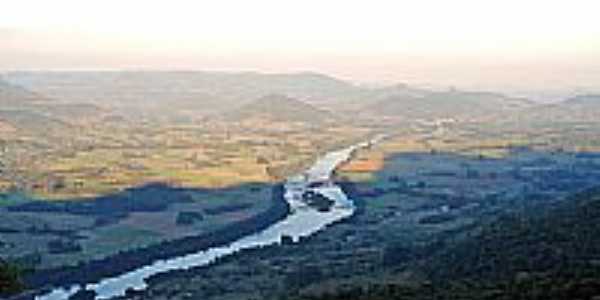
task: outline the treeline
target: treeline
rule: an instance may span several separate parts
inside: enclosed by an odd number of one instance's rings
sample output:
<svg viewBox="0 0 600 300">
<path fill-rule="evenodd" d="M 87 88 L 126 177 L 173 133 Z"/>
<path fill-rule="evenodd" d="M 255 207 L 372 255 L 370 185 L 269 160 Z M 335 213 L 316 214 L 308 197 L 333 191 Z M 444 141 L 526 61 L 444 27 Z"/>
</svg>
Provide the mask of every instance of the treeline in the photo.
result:
<svg viewBox="0 0 600 300">
<path fill-rule="evenodd" d="M 204 210 L 206 214 L 213 215 L 217 215 L 225 213 L 236 212 L 243 210 L 249 209 L 253 206 L 252 205 L 251 203 L 242 203 L 238 204 L 232 204 L 224 205 L 213 208 L 207 208 Z"/>
<path fill-rule="evenodd" d="M 41 270 L 25 276 L 24 281 L 28 289 L 37 289 L 52 286 L 68 286 L 74 284 L 81 284 L 99 281 L 104 278 L 118 275 L 152 263 L 157 260 L 172 258 L 189 254 L 230 243 L 245 236 L 265 229 L 274 223 L 286 217 L 289 213 L 290 208 L 284 198 L 284 186 L 279 184 L 272 187 L 271 206 L 266 210 L 245 220 L 224 227 L 216 231 L 196 236 L 169 241 L 165 241 L 148 247 L 121 252 L 115 255 L 101 259 L 91 261 L 73 266 L 54 269 Z"/>
<path fill-rule="evenodd" d="M 75 201 L 71 200 L 63 201 L 34 201 L 8 207 L 7 210 L 15 212 L 42 212 L 65 213 L 80 215 L 92 215 L 106 218 L 110 217 L 118 219 L 126 216 L 131 212 L 151 212 L 162 211 L 172 204 L 192 201 L 187 189 L 171 187 L 165 184 L 159 183 L 155 183 L 133 188 L 117 193 L 98 197 L 91 200 L 87 200 Z"/>
</svg>

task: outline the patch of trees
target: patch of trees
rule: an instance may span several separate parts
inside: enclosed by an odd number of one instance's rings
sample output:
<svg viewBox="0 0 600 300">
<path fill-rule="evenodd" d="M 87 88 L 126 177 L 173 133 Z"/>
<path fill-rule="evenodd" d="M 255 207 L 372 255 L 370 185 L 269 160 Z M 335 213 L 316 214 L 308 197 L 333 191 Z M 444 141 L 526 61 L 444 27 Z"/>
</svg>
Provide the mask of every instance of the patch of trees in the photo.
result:
<svg viewBox="0 0 600 300">
<path fill-rule="evenodd" d="M 353 283 L 340 286 L 336 289 L 320 293 L 304 293 L 300 295 L 283 296 L 288 300 L 344 300 L 348 299 L 359 300 L 420 300 L 443 299 L 455 299 L 476 300 L 480 299 L 499 300 L 511 300 L 516 299 L 539 300 L 587 299 L 595 300 L 600 293 L 600 281 L 596 278 L 579 279 L 567 278 L 550 278 L 541 276 L 525 280 L 516 280 L 505 282 L 489 282 L 484 285 L 477 281 L 461 280 L 449 280 L 448 284 L 436 285 L 425 281 L 419 282 L 376 284 Z"/>
<path fill-rule="evenodd" d="M 19 233 L 20 231 L 16 229 L 12 228 L 2 227 L 0 227 L 0 233 L 10 234 L 11 233 Z"/>
<path fill-rule="evenodd" d="M 270 165 L 266 167 L 266 173 L 272 178 L 278 179 L 285 178 L 285 177 L 287 173 L 288 167 L 281 165 Z"/>
<path fill-rule="evenodd" d="M 262 165 L 267 165 L 269 164 L 269 160 L 266 158 L 262 156 L 258 156 L 256 160 L 256 163 Z"/>
<path fill-rule="evenodd" d="M 288 235 L 282 235 L 280 239 L 280 243 L 283 245 L 293 245 L 294 243 L 293 237 Z"/>
<path fill-rule="evenodd" d="M 450 171 L 446 171 L 440 170 L 438 171 L 433 171 L 424 173 L 423 175 L 427 176 L 436 177 L 457 177 L 458 174 L 456 172 Z"/>
<path fill-rule="evenodd" d="M 113 214 L 97 216 L 94 222 L 94 226 L 97 227 L 106 226 L 118 223 L 123 218 L 127 217 L 127 213 L 113 213 Z"/>
<path fill-rule="evenodd" d="M 421 204 L 412 209 L 408 210 L 410 212 L 430 210 L 434 210 L 438 209 L 443 206 L 447 206 L 448 209 L 453 210 L 460 209 L 465 207 L 470 204 L 477 203 L 481 205 L 491 205 L 495 203 L 490 200 L 486 202 L 481 203 L 481 201 L 477 199 L 464 196 L 453 196 L 445 194 L 439 194 L 427 193 L 428 201 L 425 201 Z"/>
<path fill-rule="evenodd" d="M 76 292 L 76 293 L 69 297 L 69 300 L 95 300 L 97 295 L 95 291 L 91 290 L 81 289 Z"/>
<path fill-rule="evenodd" d="M 467 169 L 466 172 L 466 177 L 469 179 L 476 179 L 480 178 L 480 174 L 478 170 L 471 169 Z"/>
<path fill-rule="evenodd" d="M 302 196 L 303 200 L 310 206 L 315 208 L 319 211 L 321 212 L 325 212 L 329 211 L 335 202 L 319 193 L 312 191 L 306 191 Z"/>
<path fill-rule="evenodd" d="M 417 221 L 421 224 L 427 224 L 431 225 L 440 224 L 452 221 L 456 219 L 455 215 L 444 213 L 440 213 L 442 214 L 435 214 L 423 217 Z"/>
<path fill-rule="evenodd" d="M 361 194 L 358 189 L 356 184 L 352 182 L 348 181 L 337 181 L 336 183 L 343 191 L 347 196 L 350 199 L 354 202 L 355 210 L 354 214 L 345 220 L 345 222 L 356 223 L 357 219 L 364 214 L 366 208 L 365 201 L 361 196 Z"/>
<path fill-rule="evenodd" d="M 6 296 L 20 292 L 24 287 L 24 286 L 21 280 L 21 269 L 17 267 L 17 265 L 10 263 L 0 259 L 0 297 Z"/>
<path fill-rule="evenodd" d="M 80 244 L 75 241 L 66 239 L 54 239 L 56 240 L 52 240 L 47 243 L 48 251 L 51 254 L 62 254 L 80 252 L 82 251 L 82 248 Z"/>
<path fill-rule="evenodd" d="M 382 264 L 387 267 L 396 266 L 402 263 L 406 263 L 410 259 L 414 258 L 411 250 L 404 245 L 396 242 L 391 242 L 384 247 L 382 260 Z"/>
<path fill-rule="evenodd" d="M 30 235 L 55 235 L 73 239 L 78 238 L 76 232 L 72 230 L 58 229 L 52 228 L 48 223 L 44 223 L 40 224 L 33 224 L 29 226 L 25 229 L 25 232 Z"/>
<path fill-rule="evenodd" d="M 219 206 L 214 208 L 210 208 L 204 209 L 205 213 L 209 215 L 217 215 L 225 213 L 235 212 L 244 210 L 249 209 L 253 206 L 249 203 L 242 203 L 240 204 L 231 204 Z"/>
<path fill-rule="evenodd" d="M 256 193 L 261 191 L 263 189 L 259 186 L 252 186 L 249 188 L 251 192 Z"/>
<path fill-rule="evenodd" d="M 383 195 L 388 192 L 388 190 L 381 188 L 370 188 L 369 190 L 365 189 L 358 192 L 357 193 L 358 196 L 368 198 L 375 198 Z"/>
<path fill-rule="evenodd" d="M 33 270 L 41 263 L 42 257 L 40 253 L 38 252 L 32 252 L 34 253 L 30 253 L 11 259 L 11 262 L 15 265 L 19 266 L 20 269 L 25 273 L 29 273 Z"/>
<path fill-rule="evenodd" d="M 286 275 L 284 282 L 286 288 L 292 290 L 300 288 L 319 281 L 323 279 L 324 275 L 321 269 L 318 265 L 303 265 L 298 268 L 292 272 Z"/>
<path fill-rule="evenodd" d="M 183 212 L 179 212 L 176 218 L 176 225 L 181 226 L 187 226 L 192 225 L 203 220 L 204 217 L 203 217 L 202 213 L 198 212 L 190 211 L 181 211 Z"/>
<path fill-rule="evenodd" d="M 126 216 L 131 212 L 150 212 L 163 211 L 170 205 L 174 203 L 188 202 L 192 200 L 188 192 L 184 189 L 170 187 L 163 184 L 150 184 L 142 187 L 133 188 L 116 194 L 101 196 L 91 200 L 69 201 L 37 201 L 29 202 L 6 208 L 10 211 L 21 212 L 45 212 L 66 213 L 78 215 L 87 215 L 112 216 L 117 218 Z M 101 220 L 99 224 L 110 223 L 110 220 Z"/>
</svg>

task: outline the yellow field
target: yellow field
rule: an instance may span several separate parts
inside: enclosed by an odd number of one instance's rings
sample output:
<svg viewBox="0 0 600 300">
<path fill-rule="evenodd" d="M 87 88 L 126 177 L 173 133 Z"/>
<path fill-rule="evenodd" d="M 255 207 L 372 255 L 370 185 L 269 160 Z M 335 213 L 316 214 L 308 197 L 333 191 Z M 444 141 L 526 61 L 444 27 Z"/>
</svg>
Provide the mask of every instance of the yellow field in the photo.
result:
<svg viewBox="0 0 600 300">
<path fill-rule="evenodd" d="M 211 129 L 204 126 L 188 126 L 153 128 L 124 128 L 84 127 L 83 132 L 71 136 L 66 145 L 54 144 L 44 154 L 24 151 L 15 163 L 28 183 L 25 191 L 36 196 L 49 199 L 84 198 L 114 192 L 151 182 L 164 182 L 175 186 L 192 187 L 226 187 L 251 182 L 271 182 L 282 179 L 308 166 L 315 157 L 329 150 L 360 140 L 369 130 L 343 126 L 308 130 L 301 124 L 281 124 L 254 120 L 241 126 L 212 124 Z M 21 140 L 35 144 L 36 139 L 25 136 Z M 8 184 L 0 185 L 0 192 L 12 184 L 7 180 Z"/>
<path fill-rule="evenodd" d="M 418 135 L 407 134 L 394 136 L 383 141 L 369 149 L 361 149 L 357 153 L 350 161 L 342 166 L 338 170 L 338 175 L 344 177 L 357 181 L 365 181 L 373 179 L 373 173 L 383 169 L 386 157 L 394 154 L 410 152 L 430 152 L 434 151 L 443 152 L 450 152 L 463 155 L 492 158 L 501 158 L 507 156 L 511 146 L 517 146 L 528 145 L 524 139 L 517 137 L 513 137 L 509 139 L 485 139 L 474 141 L 456 136 L 429 136 L 425 137 Z"/>
</svg>

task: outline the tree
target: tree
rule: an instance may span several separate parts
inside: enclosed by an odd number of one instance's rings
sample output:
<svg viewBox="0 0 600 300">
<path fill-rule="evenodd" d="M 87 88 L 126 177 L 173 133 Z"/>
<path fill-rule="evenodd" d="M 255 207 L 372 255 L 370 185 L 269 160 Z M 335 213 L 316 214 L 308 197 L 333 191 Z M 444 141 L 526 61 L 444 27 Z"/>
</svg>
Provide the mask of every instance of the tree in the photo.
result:
<svg viewBox="0 0 600 300">
<path fill-rule="evenodd" d="M 204 217 L 200 212 L 187 211 L 183 211 L 178 213 L 176 220 L 176 224 L 179 226 L 185 226 L 192 225 L 197 222 L 202 221 Z"/>
<path fill-rule="evenodd" d="M 12 264 L 0 260 L 0 295 L 8 295 L 17 293 L 23 290 L 24 287 L 20 277 L 20 271 L 18 267 Z"/>
<path fill-rule="evenodd" d="M 256 161 L 258 165 L 259 164 L 264 165 L 266 164 L 267 165 L 269 164 L 269 160 L 262 156 L 258 156 Z"/>
<path fill-rule="evenodd" d="M 91 290 L 82 289 L 78 291 L 73 295 L 68 299 L 75 300 L 92 300 L 96 299 L 96 292 Z"/>
</svg>

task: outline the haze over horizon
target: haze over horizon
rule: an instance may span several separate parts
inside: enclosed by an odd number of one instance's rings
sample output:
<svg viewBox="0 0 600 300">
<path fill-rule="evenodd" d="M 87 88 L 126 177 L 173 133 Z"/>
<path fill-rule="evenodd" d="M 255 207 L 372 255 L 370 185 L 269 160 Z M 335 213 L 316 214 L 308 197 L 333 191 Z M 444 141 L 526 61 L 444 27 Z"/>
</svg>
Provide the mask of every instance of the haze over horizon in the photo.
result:
<svg viewBox="0 0 600 300">
<path fill-rule="evenodd" d="M 593 1 L 506 1 L 494 3 L 467 0 L 444 3 L 433 1 L 410 2 L 406 1 L 305 1 L 301 3 L 269 0 L 247 2 L 229 1 L 196 2 L 192 1 L 85 1 L 63 0 L 48 2 L 26 0 L 5 4 L 0 14 L 0 71 L 23 70 L 93 70 L 97 69 L 156 70 L 211 70 L 277 72 L 313 71 L 361 82 L 404 82 L 414 84 L 453 85 L 460 87 L 515 90 L 598 90 L 600 79 L 600 26 L 594 14 L 600 10 L 600 3 Z"/>
<path fill-rule="evenodd" d="M 452 0 L 300 0 L 11 0 L 0 5 L 0 299 L 61 300 L 93 299 L 168 300 L 383 300 L 479 299 L 600 300 L 600 0 Z"/>
</svg>

